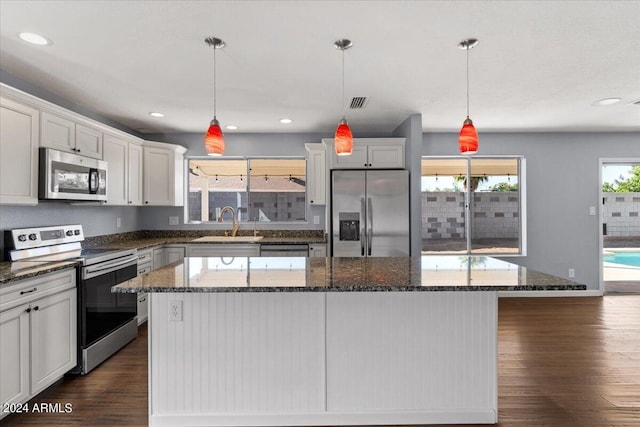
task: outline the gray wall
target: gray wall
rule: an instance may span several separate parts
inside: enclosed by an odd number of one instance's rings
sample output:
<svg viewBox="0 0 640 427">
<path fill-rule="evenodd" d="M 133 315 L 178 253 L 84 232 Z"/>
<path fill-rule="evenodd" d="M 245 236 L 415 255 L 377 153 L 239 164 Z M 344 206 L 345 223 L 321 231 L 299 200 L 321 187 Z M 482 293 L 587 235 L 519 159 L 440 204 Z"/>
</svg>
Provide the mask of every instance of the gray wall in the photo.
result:
<svg viewBox="0 0 640 427">
<path fill-rule="evenodd" d="M 422 117 L 419 113 L 410 116 L 392 132 L 394 137 L 402 137 L 406 138 L 405 149 L 405 167 L 409 170 L 410 178 L 410 212 L 411 234 L 411 255 L 418 256 L 421 252 L 422 247 L 421 224 L 421 164 L 422 142 Z"/>
<path fill-rule="evenodd" d="M 93 236 L 134 231 L 138 230 L 138 208 L 134 207 L 96 206 L 90 206 L 78 204 L 74 205 L 60 202 L 41 202 L 36 206 L 10 206 L 0 205 L 0 230 L 6 229 L 23 228 L 39 226 L 50 226 L 68 224 L 82 224 L 86 236 Z M 117 218 L 121 218 L 121 228 L 116 227 Z"/>
<path fill-rule="evenodd" d="M 640 133 L 540 133 L 522 134 L 500 133 L 483 133 L 480 129 L 480 144 L 478 155 L 522 155 L 526 158 L 527 256 L 507 260 L 554 275 L 567 278 L 569 268 L 575 268 L 575 280 L 595 291 L 599 286 L 599 229 L 598 216 L 589 216 L 589 205 L 600 209 L 599 196 L 599 166 L 598 159 L 607 157 L 628 158 L 640 156 Z M 458 155 L 457 134 L 423 134 L 423 155 Z"/>
</svg>

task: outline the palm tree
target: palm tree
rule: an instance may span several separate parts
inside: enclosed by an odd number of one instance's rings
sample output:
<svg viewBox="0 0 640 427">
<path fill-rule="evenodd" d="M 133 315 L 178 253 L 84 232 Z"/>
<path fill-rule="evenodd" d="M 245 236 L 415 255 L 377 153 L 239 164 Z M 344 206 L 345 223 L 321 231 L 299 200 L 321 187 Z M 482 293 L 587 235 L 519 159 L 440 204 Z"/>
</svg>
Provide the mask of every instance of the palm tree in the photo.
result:
<svg viewBox="0 0 640 427">
<path fill-rule="evenodd" d="M 471 191 L 474 192 L 476 191 L 480 183 L 488 181 L 488 177 L 486 176 L 471 176 L 470 180 L 471 184 Z M 467 190 L 467 177 L 462 175 L 454 176 L 454 180 L 457 184 L 461 182 L 465 191 Z"/>
</svg>

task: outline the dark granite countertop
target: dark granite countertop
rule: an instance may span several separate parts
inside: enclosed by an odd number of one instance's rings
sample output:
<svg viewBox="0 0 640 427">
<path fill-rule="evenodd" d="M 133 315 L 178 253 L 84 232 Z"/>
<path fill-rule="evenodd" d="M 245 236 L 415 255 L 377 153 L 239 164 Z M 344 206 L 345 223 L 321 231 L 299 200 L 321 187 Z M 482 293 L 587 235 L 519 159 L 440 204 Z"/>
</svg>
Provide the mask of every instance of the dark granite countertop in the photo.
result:
<svg viewBox="0 0 640 427">
<path fill-rule="evenodd" d="M 204 236 L 224 236 L 224 231 L 197 231 L 193 230 L 181 231 L 162 230 L 160 231 L 145 231 L 90 237 L 85 240 L 83 248 L 136 249 L 142 250 L 165 245 L 180 244 L 236 244 L 240 243 L 251 244 L 245 241 L 205 242 L 207 241 L 193 241 Z M 75 261 L 61 262 L 43 262 L 21 261 L 19 262 L 0 262 L 0 286 L 7 283 L 32 277 L 77 265 Z M 264 230 L 262 239 L 254 243 L 261 244 L 301 244 L 326 243 L 326 238 L 322 230 Z M 241 236 L 253 235 L 253 231 L 242 230 Z"/>
<path fill-rule="evenodd" d="M 77 261 L 41 262 L 19 261 L 17 262 L 0 262 L 0 286 L 4 286 L 15 281 L 26 279 L 64 269 L 76 267 Z"/>
<path fill-rule="evenodd" d="M 490 257 L 478 256 L 423 256 L 419 257 L 362 258 L 246 257 L 191 257 L 177 262 L 114 287 L 111 291 L 124 293 L 143 292 L 255 292 L 364 291 L 512 291 L 585 290 L 586 286 L 568 280 L 532 270 Z"/>
</svg>

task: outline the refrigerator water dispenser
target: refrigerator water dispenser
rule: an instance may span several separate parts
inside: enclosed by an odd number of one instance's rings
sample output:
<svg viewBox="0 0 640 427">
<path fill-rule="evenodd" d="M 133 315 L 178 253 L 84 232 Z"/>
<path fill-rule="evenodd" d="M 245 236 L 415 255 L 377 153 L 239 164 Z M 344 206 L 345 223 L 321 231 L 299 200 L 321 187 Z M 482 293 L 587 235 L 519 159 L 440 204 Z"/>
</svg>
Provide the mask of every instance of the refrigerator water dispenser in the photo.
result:
<svg viewBox="0 0 640 427">
<path fill-rule="evenodd" d="M 359 241 L 360 239 L 359 228 L 360 230 L 360 214 L 357 212 L 339 212 L 339 240 L 344 241 Z"/>
</svg>

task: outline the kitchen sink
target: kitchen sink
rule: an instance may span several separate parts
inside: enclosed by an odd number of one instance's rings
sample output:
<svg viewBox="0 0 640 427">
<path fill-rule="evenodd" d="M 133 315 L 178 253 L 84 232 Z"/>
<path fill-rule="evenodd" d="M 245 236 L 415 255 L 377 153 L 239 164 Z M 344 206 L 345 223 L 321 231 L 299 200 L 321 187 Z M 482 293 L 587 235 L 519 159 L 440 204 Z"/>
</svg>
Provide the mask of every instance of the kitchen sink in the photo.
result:
<svg viewBox="0 0 640 427">
<path fill-rule="evenodd" d="M 264 236 L 205 236 L 200 238 L 194 239 L 193 242 L 199 242 L 220 243 L 241 242 L 248 243 L 260 241 Z"/>
</svg>

